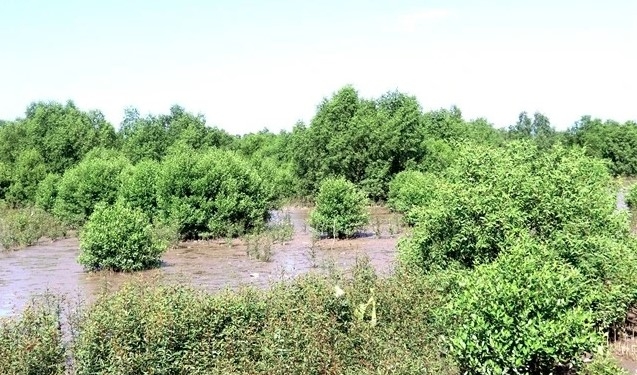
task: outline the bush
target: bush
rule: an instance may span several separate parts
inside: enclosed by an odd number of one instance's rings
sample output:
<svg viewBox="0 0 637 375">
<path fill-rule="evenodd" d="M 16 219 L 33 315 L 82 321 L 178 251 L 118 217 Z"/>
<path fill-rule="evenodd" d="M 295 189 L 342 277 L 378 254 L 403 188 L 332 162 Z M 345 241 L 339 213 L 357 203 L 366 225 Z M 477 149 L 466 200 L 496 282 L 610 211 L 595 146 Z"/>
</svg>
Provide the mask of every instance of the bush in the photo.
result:
<svg viewBox="0 0 637 375">
<path fill-rule="evenodd" d="M 80 253 L 78 262 L 90 270 L 97 270 L 108 269 L 116 271 L 137 271 L 158 266 L 160 262 L 160 256 L 165 251 L 167 244 L 155 237 L 148 218 L 142 211 L 127 207 L 120 203 L 110 206 L 102 203 L 96 207 L 80 234 Z"/>
<path fill-rule="evenodd" d="M 137 283 L 126 285 L 114 294 L 103 295 L 91 306 L 80 324 L 80 334 L 74 349 L 76 374 L 149 373 L 236 374 L 360 374 L 419 373 L 456 374 L 454 366 L 439 355 L 440 349 L 436 336 L 439 332 L 432 328 L 432 310 L 439 305 L 443 295 L 437 291 L 438 284 L 416 275 L 400 273 L 388 278 L 378 278 L 368 262 L 359 262 L 352 272 L 352 277 L 304 275 L 292 281 L 273 285 L 270 289 L 260 291 L 249 289 L 212 296 L 183 286 L 151 285 Z M 369 302 L 371 296 L 375 300 L 376 322 L 372 323 L 374 307 Z M 342 286 L 342 294 L 335 294 L 335 285 Z"/>
<path fill-rule="evenodd" d="M 232 152 L 213 149 L 204 153 L 198 153 L 191 150 L 180 149 L 168 156 L 162 164 L 157 182 L 159 211 L 163 219 L 176 224 L 183 238 L 235 236 L 264 225 L 269 215 L 269 210 L 272 206 L 266 186 L 261 178 L 252 166 Z"/>
<path fill-rule="evenodd" d="M 310 214 L 309 224 L 316 230 L 329 236 L 343 238 L 352 236 L 365 225 L 369 223 L 369 215 L 366 209 L 367 199 L 365 194 L 356 189 L 354 184 L 342 178 L 329 178 L 322 182 L 316 198 L 316 207 Z"/>
<path fill-rule="evenodd" d="M 118 153 L 110 151 L 97 151 L 92 152 L 77 165 L 64 173 L 58 187 L 58 193 L 53 210 L 56 215 L 69 224 L 78 226 L 83 224 L 93 211 L 95 205 L 101 202 L 111 204 L 115 202 L 119 188 L 119 174 L 128 164 L 127 160 Z"/>
<path fill-rule="evenodd" d="M 57 196 L 58 186 L 61 180 L 61 176 L 54 174 L 48 174 L 39 184 L 36 193 L 35 198 L 35 202 L 36 206 L 48 212 L 52 212 Z"/>
<path fill-rule="evenodd" d="M 56 218 L 39 208 L 29 208 L 9 209 L 0 207 L 0 249 L 13 249 L 20 248 L 32 245 L 42 238 L 48 238 L 52 240 L 65 237 L 67 233 L 67 228 Z"/>
<path fill-rule="evenodd" d="M 450 348 L 463 373 L 480 374 L 521 373 L 527 374 L 566 373 L 565 369 L 581 367 L 583 355 L 591 352 L 604 342 L 602 338 L 594 328 L 594 318 L 589 300 L 590 292 L 588 280 L 575 269 L 562 263 L 550 252 L 529 242 L 498 258 L 497 262 L 479 267 L 464 280 L 465 288 L 448 308 L 452 321 L 456 322 L 451 329 Z"/>
<path fill-rule="evenodd" d="M 12 182 L 6 193 L 5 200 L 15 206 L 33 205 L 36 193 L 39 182 L 45 178 L 47 174 L 47 168 L 41 155 L 34 149 L 27 149 L 20 153 L 13 167 L 11 176 Z"/>
<path fill-rule="evenodd" d="M 11 170 L 10 166 L 6 163 L 0 161 L 0 200 L 4 200 L 7 192 L 11 184 Z"/>
<path fill-rule="evenodd" d="M 62 334 L 59 307 L 50 299 L 43 302 L 35 301 L 25 308 L 18 320 L 4 320 L 0 317 L 0 374 L 24 374 L 61 375 L 65 373 L 64 369 L 66 360 L 64 348 L 62 342 Z"/>
<path fill-rule="evenodd" d="M 580 150 L 557 147 L 542 153 L 533 144 L 513 142 L 504 148 L 494 149 L 471 145 L 466 145 L 460 148 L 454 164 L 445 173 L 447 183 L 430 206 L 418 211 L 418 221 L 411 237 L 402 241 L 399 246 L 402 260 L 426 270 L 434 268 L 447 268 L 452 265 L 471 268 L 476 265 L 494 260 L 501 251 L 509 247 L 521 234 L 529 234 L 538 241 L 548 243 L 560 236 L 605 235 L 626 238 L 621 219 L 615 211 L 616 199 L 611 178 L 603 162 L 588 157 Z"/>
<path fill-rule="evenodd" d="M 294 174 L 293 165 L 290 163 L 282 163 L 270 158 L 265 158 L 258 160 L 252 159 L 258 169 L 259 175 L 262 177 L 268 192 L 268 201 L 272 202 L 274 207 L 285 199 L 298 197 L 299 191 L 299 182 Z"/>
<path fill-rule="evenodd" d="M 129 166 L 124 169 L 120 175 L 120 182 L 119 199 L 131 207 L 142 210 L 152 219 L 158 214 L 157 193 L 157 180 L 160 167 L 158 162 L 151 160 L 144 160 L 133 166 Z"/>
<path fill-rule="evenodd" d="M 410 170 L 398 173 L 389 185 L 388 203 L 389 207 L 393 210 L 407 215 L 405 219 L 409 225 L 415 225 L 417 215 L 411 214 L 412 210 L 417 207 L 426 207 L 429 203 L 437 197 L 438 190 L 442 188 L 443 181 L 438 177 L 433 174 Z"/>
<path fill-rule="evenodd" d="M 254 336 L 262 329 L 265 306 L 256 292 L 239 295 L 226 295 L 212 297 L 185 287 L 175 286 L 163 286 L 153 287 L 132 284 L 124 287 L 114 295 L 105 295 L 96 302 L 80 325 L 80 335 L 75 352 L 77 374 L 149 373 L 207 373 L 216 367 L 227 368 L 237 364 L 248 365 L 244 361 L 257 357 L 260 348 L 255 345 Z M 123 353 L 120 348 L 127 348 Z"/>
</svg>

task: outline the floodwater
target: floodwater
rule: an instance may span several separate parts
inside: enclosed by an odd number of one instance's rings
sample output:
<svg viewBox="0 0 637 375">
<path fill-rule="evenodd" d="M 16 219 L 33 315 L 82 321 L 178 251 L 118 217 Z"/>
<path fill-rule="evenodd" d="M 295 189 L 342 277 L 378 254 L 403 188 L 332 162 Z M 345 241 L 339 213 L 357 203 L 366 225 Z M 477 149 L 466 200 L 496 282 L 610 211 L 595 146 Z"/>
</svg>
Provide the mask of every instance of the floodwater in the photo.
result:
<svg viewBox="0 0 637 375">
<path fill-rule="evenodd" d="M 275 213 L 274 220 L 289 220 L 295 229 L 291 240 L 273 246 L 272 260 L 265 262 L 247 256 L 245 241 L 241 239 L 185 242 L 163 254 L 161 268 L 136 273 L 86 272 L 77 262 L 78 250 L 78 239 L 72 238 L 38 245 L 15 251 L 0 252 L 0 316 L 9 315 L 22 309 L 32 296 L 49 292 L 89 302 L 105 289 L 113 290 L 127 281 L 149 278 L 188 284 L 211 291 L 248 285 L 263 287 L 274 281 L 292 277 L 313 270 L 322 270 L 332 267 L 345 269 L 354 264 L 358 257 L 365 255 L 369 257 L 373 266 L 381 273 L 390 271 L 395 257 L 395 247 L 402 227 L 398 216 L 381 207 L 370 207 L 371 219 L 370 224 L 358 238 L 346 240 L 323 239 L 313 240 L 310 229 L 306 222 L 309 208 L 290 207 Z"/>
</svg>

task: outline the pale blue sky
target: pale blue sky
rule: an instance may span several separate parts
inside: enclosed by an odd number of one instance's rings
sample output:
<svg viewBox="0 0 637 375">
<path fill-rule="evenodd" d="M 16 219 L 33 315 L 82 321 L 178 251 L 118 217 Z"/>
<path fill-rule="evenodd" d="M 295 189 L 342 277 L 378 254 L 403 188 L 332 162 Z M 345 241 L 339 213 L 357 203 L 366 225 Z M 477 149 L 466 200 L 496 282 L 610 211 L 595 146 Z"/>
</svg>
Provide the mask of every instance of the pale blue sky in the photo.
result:
<svg viewBox="0 0 637 375">
<path fill-rule="evenodd" d="M 365 97 L 376 97 L 394 88 L 416 96 L 426 110 L 458 105 L 466 118 L 485 117 L 499 127 L 514 123 L 520 110 L 544 112 L 556 127 L 563 129 L 585 114 L 622 121 L 637 120 L 637 0 L 441 1 L 305 1 L 103 0 L 0 0 L 0 119 L 11 119 L 22 116 L 28 103 L 38 100 L 73 100 L 81 109 L 99 109 L 118 127 L 126 106 L 137 106 L 142 113 L 166 113 L 171 104 L 180 104 L 190 111 L 204 113 L 208 121 L 233 133 L 291 128 L 298 119 L 309 121 L 322 98 L 350 83 Z"/>
</svg>

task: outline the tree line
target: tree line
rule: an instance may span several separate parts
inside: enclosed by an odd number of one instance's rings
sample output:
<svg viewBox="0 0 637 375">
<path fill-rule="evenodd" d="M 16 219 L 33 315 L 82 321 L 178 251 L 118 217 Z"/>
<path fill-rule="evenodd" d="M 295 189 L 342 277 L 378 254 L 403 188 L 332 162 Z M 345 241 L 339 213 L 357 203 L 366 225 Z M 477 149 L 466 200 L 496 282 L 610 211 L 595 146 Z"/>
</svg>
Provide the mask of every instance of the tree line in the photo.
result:
<svg viewBox="0 0 637 375">
<path fill-rule="evenodd" d="M 28 106 L 23 118 L 0 122 L 0 198 L 12 206 L 35 205 L 39 187 L 50 184 L 78 164 L 94 150 L 111 150 L 112 157 L 123 158 L 133 165 L 143 161 L 162 161 L 175 150 L 195 150 L 224 149 L 249 162 L 273 183 L 273 193 L 277 198 L 314 196 L 323 180 L 330 177 L 343 177 L 358 186 L 374 201 L 387 201 L 390 183 L 395 175 L 404 170 L 431 172 L 444 170 L 457 155 L 459 145 L 467 143 L 500 147 L 514 140 L 529 140 L 544 150 L 558 143 L 568 147 L 583 147 L 588 155 L 606 160 L 612 174 L 630 176 L 637 174 L 637 123 L 630 121 L 623 123 L 584 116 L 565 131 L 557 131 L 545 115 L 521 113 L 516 123 L 505 129 L 497 129 L 484 118 L 466 120 L 458 107 L 425 111 L 415 97 L 396 91 L 389 92 L 377 98 L 363 98 L 352 86 L 345 86 L 319 104 L 314 117 L 306 124 L 299 121 L 291 130 L 272 133 L 268 129 L 238 137 L 207 123 L 203 115 L 190 113 L 175 104 L 167 114 L 141 116 L 135 108 L 126 109 L 124 118 L 117 130 L 98 110 L 82 111 L 73 103 L 37 102 Z"/>
</svg>

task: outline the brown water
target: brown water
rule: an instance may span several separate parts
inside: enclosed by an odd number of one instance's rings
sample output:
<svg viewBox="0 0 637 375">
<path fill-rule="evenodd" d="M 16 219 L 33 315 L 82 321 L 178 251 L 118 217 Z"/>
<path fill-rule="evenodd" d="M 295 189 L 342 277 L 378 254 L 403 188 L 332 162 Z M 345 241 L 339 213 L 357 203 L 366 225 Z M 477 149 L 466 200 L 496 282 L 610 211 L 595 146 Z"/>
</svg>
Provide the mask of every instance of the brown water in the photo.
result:
<svg viewBox="0 0 637 375">
<path fill-rule="evenodd" d="M 319 270 L 334 266 L 341 269 L 351 266 L 360 255 L 367 255 L 378 272 L 386 272 L 391 269 L 395 255 L 395 248 L 400 228 L 400 218 L 381 207 L 370 208 L 371 224 L 360 237 L 348 240 L 325 239 L 313 241 L 309 227 L 306 223 L 308 208 L 290 207 L 274 216 L 288 216 L 294 227 L 294 235 L 289 242 L 274 245 L 272 258 L 269 263 L 247 257 L 245 243 L 242 239 L 188 242 L 181 243 L 178 247 L 167 251 L 162 258 L 163 264 L 157 269 L 131 274 L 107 272 L 86 273 L 76 261 L 78 253 L 78 240 L 74 238 L 43 244 L 12 252 L 0 252 L 0 316 L 9 315 L 14 311 L 19 311 L 33 295 L 50 292 L 84 300 L 91 300 L 106 288 L 110 290 L 119 287 L 122 283 L 139 278 L 156 278 L 173 282 L 185 283 L 211 291 L 247 285 L 265 286 L 270 282 L 296 276 L 314 269 Z"/>
</svg>

